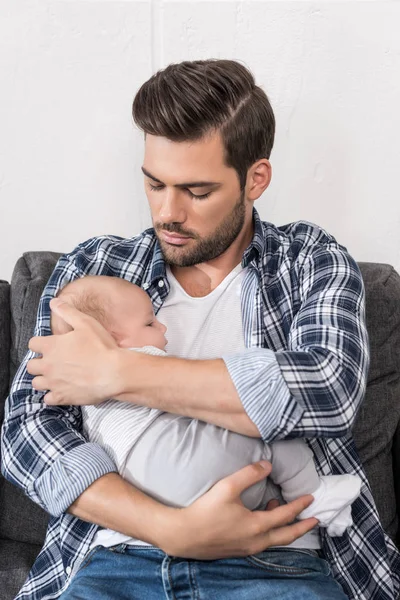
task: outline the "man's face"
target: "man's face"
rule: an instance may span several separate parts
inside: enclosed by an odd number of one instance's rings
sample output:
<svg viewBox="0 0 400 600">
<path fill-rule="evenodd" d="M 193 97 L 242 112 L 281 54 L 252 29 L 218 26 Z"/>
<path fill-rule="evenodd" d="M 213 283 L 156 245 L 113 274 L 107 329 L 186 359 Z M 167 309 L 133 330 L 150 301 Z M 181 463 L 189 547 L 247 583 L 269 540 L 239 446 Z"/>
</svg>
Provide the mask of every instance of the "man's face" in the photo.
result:
<svg viewBox="0 0 400 600">
<path fill-rule="evenodd" d="M 154 227 L 166 262 L 175 266 L 186 267 L 213 260 L 227 250 L 242 230 L 246 221 L 251 217 L 251 205 L 245 201 L 244 193 L 240 191 L 239 179 L 235 170 L 225 165 L 222 141 L 218 132 L 194 142 L 173 142 L 163 137 L 147 135 L 145 145 L 145 155 L 143 168 L 146 192 L 149 202 Z"/>
</svg>

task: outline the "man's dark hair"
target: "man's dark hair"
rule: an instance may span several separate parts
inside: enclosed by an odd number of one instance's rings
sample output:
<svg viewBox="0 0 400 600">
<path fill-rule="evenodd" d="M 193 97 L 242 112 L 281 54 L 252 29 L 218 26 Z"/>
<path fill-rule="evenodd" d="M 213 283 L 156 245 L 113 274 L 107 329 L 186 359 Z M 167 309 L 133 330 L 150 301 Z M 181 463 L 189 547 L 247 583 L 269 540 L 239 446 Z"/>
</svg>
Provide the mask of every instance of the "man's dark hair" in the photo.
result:
<svg viewBox="0 0 400 600">
<path fill-rule="evenodd" d="M 248 168 L 260 158 L 269 158 L 273 146 L 275 129 L 275 120 L 272 108 L 265 92 L 255 84 L 254 77 L 246 67 L 233 60 L 210 60 L 186 62 L 171 65 L 158 72 L 142 85 L 134 99 L 132 110 L 134 122 L 144 133 L 165 137 L 172 141 L 194 141 L 213 131 L 220 130 L 225 150 L 225 163 L 237 171 L 241 189 L 245 186 Z"/>
</svg>

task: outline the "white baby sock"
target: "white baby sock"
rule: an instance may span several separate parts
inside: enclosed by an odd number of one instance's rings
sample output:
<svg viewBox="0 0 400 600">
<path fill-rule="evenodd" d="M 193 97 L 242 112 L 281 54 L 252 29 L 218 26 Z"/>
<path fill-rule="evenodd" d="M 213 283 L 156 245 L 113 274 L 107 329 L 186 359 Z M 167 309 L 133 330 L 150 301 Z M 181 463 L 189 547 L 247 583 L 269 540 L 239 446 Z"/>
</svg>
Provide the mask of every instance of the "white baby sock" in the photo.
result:
<svg viewBox="0 0 400 600">
<path fill-rule="evenodd" d="M 312 493 L 314 500 L 310 506 L 300 513 L 299 518 L 304 519 L 311 517 L 316 517 L 319 521 L 319 526 L 327 528 L 327 533 L 331 536 L 341 536 L 348 527 L 352 525 L 351 506 L 352 502 L 359 496 L 361 487 L 361 480 L 358 476 L 346 474 L 342 475 L 320 476 L 320 484 L 316 491 Z"/>
</svg>

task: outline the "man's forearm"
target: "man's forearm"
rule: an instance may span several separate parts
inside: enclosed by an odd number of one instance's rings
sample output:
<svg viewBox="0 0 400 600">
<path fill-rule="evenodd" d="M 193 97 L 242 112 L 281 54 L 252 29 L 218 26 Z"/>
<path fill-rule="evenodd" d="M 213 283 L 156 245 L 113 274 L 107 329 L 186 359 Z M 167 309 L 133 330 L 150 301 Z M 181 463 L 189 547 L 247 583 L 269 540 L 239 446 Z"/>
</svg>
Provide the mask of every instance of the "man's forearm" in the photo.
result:
<svg viewBox="0 0 400 600">
<path fill-rule="evenodd" d="M 165 531 L 171 520 L 173 509 L 154 500 L 137 489 L 116 473 L 109 473 L 96 480 L 81 494 L 69 508 L 67 512 L 81 519 L 147 542 L 157 546 L 161 544 L 161 533 Z"/>
<path fill-rule="evenodd" d="M 270 546 L 285 545 L 303 535 L 317 524 L 316 519 L 310 519 L 285 527 L 289 523 L 312 502 L 312 496 L 305 496 L 286 505 L 271 510 L 249 511 L 239 499 L 245 489 L 265 478 L 271 470 L 271 464 L 251 464 L 216 484 L 187 508 L 173 508 L 165 506 L 142 493 L 115 473 L 106 474 L 91 484 L 68 509 L 69 513 L 83 520 L 103 526 L 154 545 L 170 555 L 205 560 L 255 554 Z"/>
<path fill-rule="evenodd" d="M 248 436 L 261 437 L 258 429 L 246 414 L 224 362 L 222 359 L 206 360 L 190 360 L 171 357 L 160 357 L 120 350 L 118 355 L 117 368 L 120 393 L 115 398 L 119 400 L 130 402 L 205 421 Z"/>
</svg>

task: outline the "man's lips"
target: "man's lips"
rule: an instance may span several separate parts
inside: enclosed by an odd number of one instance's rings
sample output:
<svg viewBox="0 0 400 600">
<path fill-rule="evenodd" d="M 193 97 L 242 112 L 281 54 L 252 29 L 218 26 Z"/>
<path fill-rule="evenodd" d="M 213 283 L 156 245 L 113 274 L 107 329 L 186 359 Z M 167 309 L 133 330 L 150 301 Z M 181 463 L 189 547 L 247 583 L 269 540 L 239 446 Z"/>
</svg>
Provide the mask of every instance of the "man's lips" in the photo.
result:
<svg viewBox="0 0 400 600">
<path fill-rule="evenodd" d="M 170 244 L 177 245 L 182 245 L 186 243 L 190 238 L 189 236 L 184 236 L 180 234 L 165 232 L 167 231 L 161 230 L 160 235 L 164 241 Z"/>
</svg>

